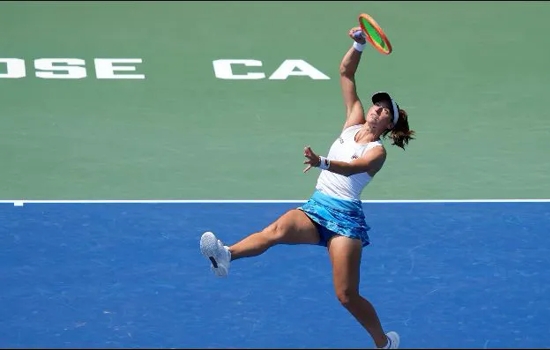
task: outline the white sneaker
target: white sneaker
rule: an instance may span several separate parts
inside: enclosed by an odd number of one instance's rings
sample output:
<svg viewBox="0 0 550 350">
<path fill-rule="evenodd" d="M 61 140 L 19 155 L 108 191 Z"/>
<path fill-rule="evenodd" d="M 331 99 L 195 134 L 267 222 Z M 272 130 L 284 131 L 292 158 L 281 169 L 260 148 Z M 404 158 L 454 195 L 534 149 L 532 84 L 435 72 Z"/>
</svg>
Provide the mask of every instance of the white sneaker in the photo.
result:
<svg viewBox="0 0 550 350">
<path fill-rule="evenodd" d="M 206 258 L 210 260 L 212 269 L 217 276 L 227 276 L 231 260 L 231 255 L 228 247 L 223 245 L 223 243 L 211 232 L 206 232 L 201 236 L 200 243 L 200 248 L 201 252 Z"/>
<path fill-rule="evenodd" d="M 386 335 L 388 339 L 388 343 L 384 349 L 396 349 L 399 347 L 400 339 L 399 334 L 393 331 L 389 331 L 391 332 L 386 333 Z"/>
</svg>

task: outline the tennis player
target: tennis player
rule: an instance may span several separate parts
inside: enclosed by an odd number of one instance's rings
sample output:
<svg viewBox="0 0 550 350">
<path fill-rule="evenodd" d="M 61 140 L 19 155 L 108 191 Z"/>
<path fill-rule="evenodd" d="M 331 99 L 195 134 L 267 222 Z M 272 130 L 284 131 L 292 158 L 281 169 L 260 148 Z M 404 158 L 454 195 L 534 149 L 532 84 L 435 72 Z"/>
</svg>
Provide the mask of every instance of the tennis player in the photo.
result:
<svg viewBox="0 0 550 350">
<path fill-rule="evenodd" d="M 327 247 L 332 266 L 333 282 L 336 296 L 341 303 L 369 333 L 377 348 L 398 348 L 400 339 L 396 332 L 385 333 L 373 305 L 359 294 L 361 256 L 363 248 L 369 245 L 369 227 L 366 222 L 360 197 L 363 190 L 381 169 L 386 159 L 386 151 L 381 139 L 389 137 L 393 145 L 404 148 L 413 137 L 414 131 L 409 129 L 407 114 L 386 91 L 375 93 L 371 98 L 372 103 L 365 112 L 363 105 L 357 94 L 355 76 L 366 42 L 359 26 L 350 30 L 348 34 L 355 42 L 345 54 L 340 65 L 340 81 L 346 113 L 343 129 L 332 145 L 327 156 L 320 156 L 308 146 L 304 148 L 305 172 L 318 167 L 320 172 L 314 193 L 304 205 L 288 211 L 261 231 L 249 235 L 235 244 L 227 246 L 212 232 L 205 232 L 200 239 L 200 251 L 210 261 L 212 269 L 217 276 L 227 276 L 231 261 L 243 258 L 258 256 L 274 245 L 283 244 L 309 244 Z"/>
</svg>

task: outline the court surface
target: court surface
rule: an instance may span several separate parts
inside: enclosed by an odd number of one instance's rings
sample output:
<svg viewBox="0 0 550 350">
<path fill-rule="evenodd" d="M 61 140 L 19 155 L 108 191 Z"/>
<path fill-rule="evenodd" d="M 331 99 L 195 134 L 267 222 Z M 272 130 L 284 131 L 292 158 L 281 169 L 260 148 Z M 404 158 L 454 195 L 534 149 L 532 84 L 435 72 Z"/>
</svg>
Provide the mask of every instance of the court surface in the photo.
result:
<svg viewBox="0 0 550 350">
<path fill-rule="evenodd" d="M 260 228 L 275 217 L 298 203 L 149 203 L 31 204 L 20 207 L 4 203 L 0 208 L 2 227 L 0 260 L 4 286 L 0 338 L 5 347 L 107 347 L 292 348 L 363 348 L 372 346 L 365 333 L 338 303 L 332 290 L 330 268 L 325 248 L 312 246 L 279 246 L 257 258 L 233 262 L 228 278 L 216 278 L 209 269 L 209 263 L 199 254 L 197 237 L 206 230 L 212 230 L 229 243 Z M 385 327 L 400 332 L 404 348 L 543 348 L 548 346 L 550 251 L 546 242 L 550 209 L 548 203 L 364 203 L 372 227 L 371 242 L 363 257 L 361 291 L 375 304 Z"/>
<path fill-rule="evenodd" d="M 337 79 L 340 60 L 351 44 L 346 36 L 361 11 L 371 14 L 386 31 L 396 51 L 387 57 L 367 49 L 358 72 L 358 91 L 363 100 L 379 89 L 393 92 L 418 135 L 406 151 L 388 146 L 388 164 L 362 195 L 373 242 L 363 254 L 361 292 L 375 304 L 385 329 L 400 332 L 403 348 L 550 348 L 550 200 L 549 121 L 545 103 L 550 90 L 548 33 L 550 29 L 550 2 L 324 2 L 322 7 L 299 1 L 289 2 L 0 2 L 0 91 L 2 98 L 0 125 L 0 347 L 92 348 L 368 348 L 374 346 L 365 332 L 339 304 L 334 294 L 326 249 L 314 246 L 279 246 L 256 258 L 234 262 L 228 278 L 216 278 L 199 252 L 198 239 L 205 230 L 213 231 L 229 244 L 269 224 L 285 211 L 303 203 L 313 191 L 318 172 L 302 173 L 304 145 L 324 155 L 341 129 L 344 113 Z M 219 65 L 235 59 L 230 75 Z"/>
</svg>

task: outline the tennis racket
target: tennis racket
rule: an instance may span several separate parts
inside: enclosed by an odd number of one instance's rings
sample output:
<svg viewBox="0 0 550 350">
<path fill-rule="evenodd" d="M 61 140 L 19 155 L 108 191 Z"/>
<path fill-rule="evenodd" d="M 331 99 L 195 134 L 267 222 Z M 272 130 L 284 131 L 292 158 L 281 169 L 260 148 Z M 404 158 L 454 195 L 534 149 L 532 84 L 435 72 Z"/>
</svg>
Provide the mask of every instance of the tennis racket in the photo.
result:
<svg viewBox="0 0 550 350">
<path fill-rule="evenodd" d="M 382 29 L 374 19 L 369 15 L 365 13 L 361 13 L 358 18 L 360 26 L 362 30 L 365 35 L 366 40 L 378 51 L 383 54 L 388 55 L 393 51 L 392 47 L 390 42 L 386 35 Z"/>
</svg>

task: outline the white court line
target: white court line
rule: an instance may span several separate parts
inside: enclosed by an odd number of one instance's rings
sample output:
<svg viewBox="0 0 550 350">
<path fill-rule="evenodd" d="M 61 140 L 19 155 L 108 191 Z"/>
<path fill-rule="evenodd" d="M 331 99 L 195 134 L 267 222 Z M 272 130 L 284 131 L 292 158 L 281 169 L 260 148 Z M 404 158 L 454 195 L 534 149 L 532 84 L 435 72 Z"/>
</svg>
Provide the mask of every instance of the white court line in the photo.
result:
<svg viewBox="0 0 550 350">
<path fill-rule="evenodd" d="M 274 204 L 278 203 L 289 204 L 305 203 L 307 199 L 302 200 L 0 200 L 0 204 L 12 204 L 15 206 L 22 206 L 25 204 Z M 421 199 L 419 200 L 362 200 L 363 203 L 385 204 L 387 203 L 404 204 L 408 203 L 413 204 L 428 203 L 549 203 L 550 199 L 453 199 L 435 200 Z"/>
</svg>

